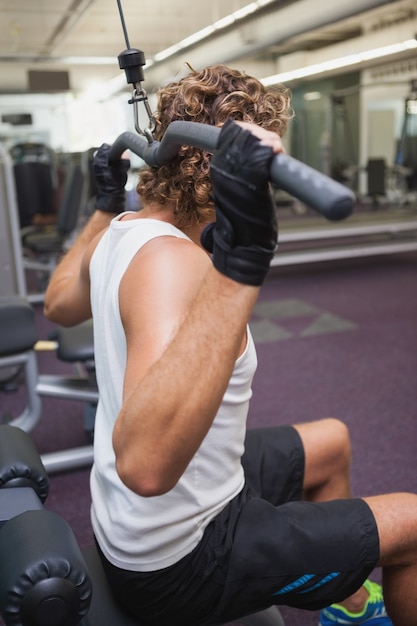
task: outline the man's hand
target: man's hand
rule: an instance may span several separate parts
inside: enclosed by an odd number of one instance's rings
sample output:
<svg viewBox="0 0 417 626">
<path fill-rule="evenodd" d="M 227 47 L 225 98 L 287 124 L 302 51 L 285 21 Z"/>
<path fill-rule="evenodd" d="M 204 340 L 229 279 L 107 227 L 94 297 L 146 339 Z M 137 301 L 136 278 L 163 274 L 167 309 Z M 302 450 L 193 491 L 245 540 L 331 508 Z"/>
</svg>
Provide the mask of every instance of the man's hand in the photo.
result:
<svg viewBox="0 0 417 626">
<path fill-rule="evenodd" d="M 97 209 L 105 212 L 116 213 L 122 213 L 125 209 L 125 187 L 127 180 L 127 173 L 130 167 L 130 161 L 126 159 L 122 159 L 110 164 L 108 158 L 111 145 L 103 144 L 94 155 L 92 167 L 97 189 L 96 201 L 95 205 Z"/>
<path fill-rule="evenodd" d="M 211 160 L 211 174 L 214 200 L 216 211 L 216 222 L 203 231 L 202 240 L 203 246 L 213 253 L 213 263 L 218 270 L 234 280 L 245 284 L 257 286 L 262 284 L 277 246 L 277 227 L 274 204 L 269 191 L 269 168 L 274 155 L 283 150 L 279 135 L 251 124 L 228 120 L 221 130 L 217 147 Z"/>
</svg>

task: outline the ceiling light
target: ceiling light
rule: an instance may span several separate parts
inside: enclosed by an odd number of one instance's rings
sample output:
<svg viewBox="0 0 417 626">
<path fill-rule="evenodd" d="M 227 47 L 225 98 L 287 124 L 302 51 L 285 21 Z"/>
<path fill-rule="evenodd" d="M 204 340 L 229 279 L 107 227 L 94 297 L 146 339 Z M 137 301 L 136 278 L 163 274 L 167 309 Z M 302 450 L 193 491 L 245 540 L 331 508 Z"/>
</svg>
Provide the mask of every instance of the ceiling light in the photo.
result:
<svg viewBox="0 0 417 626">
<path fill-rule="evenodd" d="M 314 91 L 310 92 L 306 92 L 303 97 L 307 101 L 312 101 L 321 99 L 321 93 L 317 91 Z"/>
<path fill-rule="evenodd" d="M 218 20 L 212 24 L 200 30 L 185 38 L 176 44 L 155 54 L 153 58 L 157 62 L 164 60 L 172 56 L 181 50 L 200 42 L 212 35 L 228 27 L 254 13 L 261 8 L 273 2 L 273 0 L 257 0 L 249 4 Z"/>
<path fill-rule="evenodd" d="M 389 45 L 358 53 L 348 55 L 320 63 L 267 77 L 260 81 L 267 86 L 279 83 L 284 83 L 303 78 L 306 78 L 318 74 L 362 63 L 371 60 L 407 51 L 417 47 L 417 39 L 411 39 L 395 44 Z"/>
</svg>

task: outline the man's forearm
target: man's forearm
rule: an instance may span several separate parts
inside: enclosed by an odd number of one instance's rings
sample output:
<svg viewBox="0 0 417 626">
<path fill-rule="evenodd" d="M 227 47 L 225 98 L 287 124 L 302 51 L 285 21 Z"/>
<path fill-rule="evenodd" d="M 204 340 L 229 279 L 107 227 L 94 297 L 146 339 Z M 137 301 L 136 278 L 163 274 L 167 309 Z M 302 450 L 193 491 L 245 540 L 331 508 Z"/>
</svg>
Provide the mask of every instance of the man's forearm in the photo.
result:
<svg viewBox="0 0 417 626">
<path fill-rule="evenodd" d="M 79 284 L 82 261 L 88 247 L 96 236 L 106 228 L 115 214 L 96 210 L 69 250 L 63 257 L 52 274 L 50 281 L 45 294 L 44 305 L 44 313 L 46 317 L 64 325 L 66 321 L 58 319 L 65 311 L 70 315 L 71 304 L 76 302 L 75 293 Z"/>
</svg>

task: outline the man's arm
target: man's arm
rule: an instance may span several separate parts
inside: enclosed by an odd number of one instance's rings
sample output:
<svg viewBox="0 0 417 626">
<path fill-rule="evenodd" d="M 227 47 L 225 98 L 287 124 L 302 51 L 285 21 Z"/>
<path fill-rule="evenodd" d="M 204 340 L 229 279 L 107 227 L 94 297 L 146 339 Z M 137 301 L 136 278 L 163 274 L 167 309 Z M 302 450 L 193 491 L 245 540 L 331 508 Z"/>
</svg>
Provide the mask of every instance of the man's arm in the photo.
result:
<svg viewBox="0 0 417 626">
<path fill-rule="evenodd" d="M 278 135 L 262 132 L 260 137 L 270 147 L 266 151 L 260 147 L 260 142 L 250 137 L 238 135 L 238 145 L 229 132 L 217 158 L 214 154 L 214 165 L 223 168 L 216 175 L 213 187 L 218 222 L 214 232 L 213 260 L 190 301 L 187 312 L 182 318 L 176 332 L 158 356 L 145 371 L 140 371 L 140 362 L 131 365 L 128 356 L 127 384 L 122 408 L 115 425 L 113 439 L 117 469 L 122 481 L 131 489 L 142 496 L 155 496 L 167 492 L 176 484 L 208 432 L 227 388 L 258 293 L 276 245 L 276 229 L 274 209 L 268 190 L 268 164 L 274 153 L 282 150 Z M 221 193 L 216 193 L 227 183 L 227 205 L 222 202 Z M 146 270 L 141 265 L 144 274 L 133 273 L 138 282 L 146 280 Z M 186 263 L 182 271 L 187 285 L 187 269 L 194 264 Z M 239 167 L 243 149 L 246 153 L 245 167 Z M 236 159 L 229 170 L 228 156 L 232 153 Z M 255 165 L 259 172 L 251 181 L 250 173 Z M 251 187 L 245 189 L 247 181 Z"/>
<path fill-rule="evenodd" d="M 44 315 L 52 321 L 63 326 L 73 326 L 91 317 L 90 298 L 89 263 L 93 251 L 99 239 L 99 235 L 107 228 L 112 218 L 125 209 L 125 186 L 130 163 L 127 159 L 123 159 L 114 164 L 109 164 L 108 157 L 110 148 L 109 144 L 103 144 L 99 149 L 93 159 L 93 170 L 96 182 L 97 192 L 95 204 L 96 210 L 85 227 L 78 236 L 73 245 L 57 266 L 52 276 L 45 294 L 44 307 Z"/>
<path fill-rule="evenodd" d="M 116 215 L 96 210 L 67 253 L 62 259 L 53 273 L 45 294 L 44 303 L 44 315 L 50 320 L 62 326 L 72 326 L 91 318 L 90 297 L 90 289 L 88 265 L 96 238 L 109 224 L 111 219 Z"/>
</svg>

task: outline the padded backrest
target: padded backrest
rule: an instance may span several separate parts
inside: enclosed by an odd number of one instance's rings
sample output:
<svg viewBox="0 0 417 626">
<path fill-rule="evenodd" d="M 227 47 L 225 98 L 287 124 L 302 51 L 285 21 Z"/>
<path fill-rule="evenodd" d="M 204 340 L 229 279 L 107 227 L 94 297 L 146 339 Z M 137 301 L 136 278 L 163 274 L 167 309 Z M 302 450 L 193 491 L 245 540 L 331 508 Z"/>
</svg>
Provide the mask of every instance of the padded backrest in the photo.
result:
<svg viewBox="0 0 417 626">
<path fill-rule="evenodd" d="M 72 232 L 76 226 L 80 212 L 83 195 L 84 177 L 80 164 L 70 164 L 65 178 L 63 194 L 58 211 L 57 227 L 59 232 L 64 235 Z"/>
<path fill-rule="evenodd" d="M 51 165 L 48 163 L 29 161 L 14 164 L 14 173 L 16 192 L 20 223 L 21 228 L 32 224 L 32 221 L 35 214 L 49 214 L 54 212 L 54 194 Z"/>
<path fill-rule="evenodd" d="M 374 158 L 376 159 L 369 159 L 367 165 L 368 191 L 368 195 L 372 197 L 376 195 L 385 195 L 385 180 L 386 164 L 384 159 Z"/>
<path fill-rule="evenodd" d="M 10 296 L 8 297 L 0 297 L 0 357 L 4 356 L 28 351 L 32 349 L 37 341 L 37 333 L 35 321 L 35 312 L 33 308 L 27 300 L 18 296 Z"/>
</svg>

